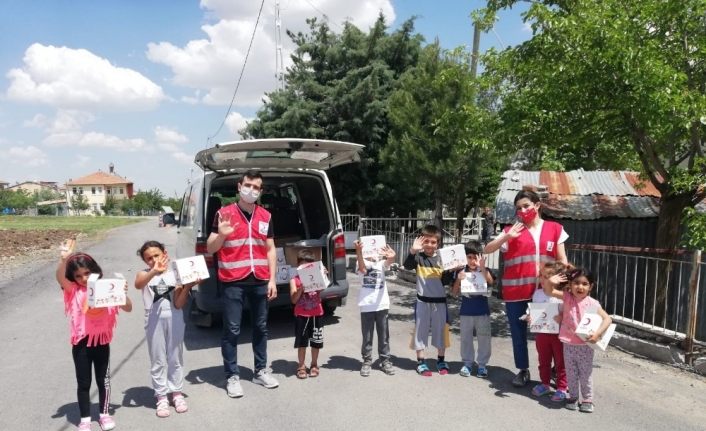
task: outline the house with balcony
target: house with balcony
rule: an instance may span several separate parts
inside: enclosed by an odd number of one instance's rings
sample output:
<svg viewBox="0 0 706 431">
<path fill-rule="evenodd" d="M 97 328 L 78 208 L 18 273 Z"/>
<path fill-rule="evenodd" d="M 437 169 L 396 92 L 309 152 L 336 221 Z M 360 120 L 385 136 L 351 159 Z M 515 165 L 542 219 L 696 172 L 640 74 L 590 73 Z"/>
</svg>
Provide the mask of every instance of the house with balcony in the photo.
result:
<svg viewBox="0 0 706 431">
<path fill-rule="evenodd" d="M 104 208 L 107 200 L 111 197 L 117 201 L 131 198 L 133 195 L 133 183 L 115 172 L 113 163 L 110 163 L 108 173 L 101 170 L 76 179 L 70 179 L 66 184 L 66 196 L 69 208 L 75 215 L 80 212 L 72 207 L 76 196 L 82 196 L 85 198 L 89 208 L 83 212 L 91 214 L 104 214 Z"/>
</svg>

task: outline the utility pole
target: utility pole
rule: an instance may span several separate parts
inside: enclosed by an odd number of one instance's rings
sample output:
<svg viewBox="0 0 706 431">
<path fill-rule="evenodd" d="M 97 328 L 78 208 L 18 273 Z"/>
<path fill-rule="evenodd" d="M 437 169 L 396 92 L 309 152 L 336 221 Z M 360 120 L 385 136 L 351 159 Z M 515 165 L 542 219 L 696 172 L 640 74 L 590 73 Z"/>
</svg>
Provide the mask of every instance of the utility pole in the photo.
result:
<svg viewBox="0 0 706 431">
<path fill-rule="evenodd" d="M 282 42 L 282 37 L 281 33 L 282 23 L 280 13 L 280 1 L 278 0 L 275 3 L 275 32 L 276 54 L 276 60 L 275 62 L 276 66 L 275 75 L 277 82 L 277 88 L 283 91 L 284 87 L 283 69 Z"/>
<path fill-rule="evenodd" d="M 465 209 L 465 200 L 466 186 L 462 181 L 456 195 L 456 243 L 460 243 L 462 240 L 462 236 L 464 227 Z M 477 75 L 477 69 L 479 53 L 480 36 L 481 32 L 479 24 L 474 21 L 474 29 L 472 50 L 471 57 L 471 77 L 475 82 Z M 461 175 L 466 168 L 466 165 L 464 162 L 461 166 Z M 481 228 L 476 231 L 481 231 Z"/>
</svg>

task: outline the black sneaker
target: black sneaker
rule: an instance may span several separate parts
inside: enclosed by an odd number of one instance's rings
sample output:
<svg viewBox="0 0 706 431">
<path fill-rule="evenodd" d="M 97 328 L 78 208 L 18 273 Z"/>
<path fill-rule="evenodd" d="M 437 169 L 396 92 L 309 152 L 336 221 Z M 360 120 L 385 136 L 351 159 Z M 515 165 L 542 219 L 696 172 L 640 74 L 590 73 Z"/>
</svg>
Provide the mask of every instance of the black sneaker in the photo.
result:
<svg viewBox="0 0 706 431">
<path fill-rule="evenodd" d="M 512 385 L 516 387 L 523 387 L 527 385 L 529 383 L 530 379 L 530 374 L 529 370 L 524 369 L 526 370 L 520 370 L 517 374 L 512 380 Z"/>
</svg>

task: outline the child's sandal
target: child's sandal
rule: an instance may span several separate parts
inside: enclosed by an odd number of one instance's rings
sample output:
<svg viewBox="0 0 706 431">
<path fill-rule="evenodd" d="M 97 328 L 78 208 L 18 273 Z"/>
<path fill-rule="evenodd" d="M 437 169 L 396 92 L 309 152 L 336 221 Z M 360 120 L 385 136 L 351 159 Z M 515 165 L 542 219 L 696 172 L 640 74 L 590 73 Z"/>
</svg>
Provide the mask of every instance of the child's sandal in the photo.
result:
<svg viewBox="0 0 706 431">
<path fill-rule="evenodd" d="M 418 365 L 416 369 L 417 373 L 423 376 L 427 377 L 432 375 L 431 371 L 426 363 L 422 363 Z"/>
<path fill-rule="evenodd" d="M 161 418 L 165 418 L 169 416 L 170 415 L 169 402 L 167 396 L 162 396 L 164 397 L 159 397 L 157 398 L 156 409 L 156 415 Z"/>
<path fill-rule="evenodd" d="M 176 413 L 184 413 L 188 411 L 188 406 L 182 393 L 175 393 L 172 398 Z"/>
<path fill-rule="evenodd" d="M 296 376 L 299 379 L 306 379 L 308 376 L 307 372 L 306 367 L 301 367 L 297 369 Z"/>
<path fill-rule="evenodd" d="M 320 376 L 319 375 L 319 370 L 318 366 L 313 365 L 310 367 L 309 376 L 313 378 Z"/>
</svg>

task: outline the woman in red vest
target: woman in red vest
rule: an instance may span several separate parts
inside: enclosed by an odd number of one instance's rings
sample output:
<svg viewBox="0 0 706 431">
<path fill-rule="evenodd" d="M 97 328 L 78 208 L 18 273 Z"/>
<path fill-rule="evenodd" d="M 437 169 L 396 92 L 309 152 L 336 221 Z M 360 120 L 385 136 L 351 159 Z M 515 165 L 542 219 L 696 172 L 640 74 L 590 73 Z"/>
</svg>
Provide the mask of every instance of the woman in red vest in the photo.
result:
<svg viewBox="0 0 706 431">
<path fill-rule="evenodd" d="M 541 287 L 538 280 L 539 267 L 546 262 L 555 261 L 567 263 L 564 244 L 568 236 L 561 225 L 555 222 L 543 220 L 540 215 L 540 199 L 536 192 L 524 189 L 515 196 L 514 203 L 518 220 L 514 225 L 505 227 L 502 233 L 485 247 L 485 253 L 492 253 L 499 249 L 503 254 L 502 296 L 506 304 L 506 311 L 511 333 L 515 366 L 520 370 L 511 382 L 516 387 L 526 386 L 530 381 L 529 362 L 527 344 L 527 321 L 519 319 L 524 315 L 535 290 Z"/>
</svg>

